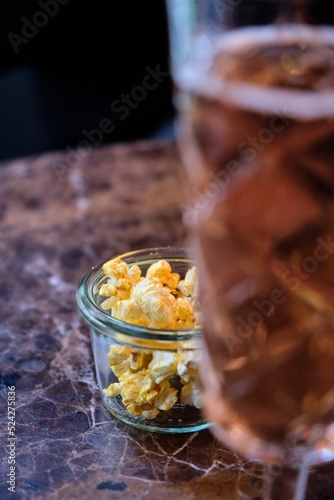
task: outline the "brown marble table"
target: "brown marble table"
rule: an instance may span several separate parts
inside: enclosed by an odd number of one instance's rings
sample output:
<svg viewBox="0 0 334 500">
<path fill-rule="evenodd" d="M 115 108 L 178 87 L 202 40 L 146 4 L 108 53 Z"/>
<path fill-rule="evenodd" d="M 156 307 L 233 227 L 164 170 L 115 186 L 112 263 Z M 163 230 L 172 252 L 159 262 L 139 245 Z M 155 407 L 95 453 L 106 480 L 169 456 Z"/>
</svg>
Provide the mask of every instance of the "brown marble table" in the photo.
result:
<svg viewBox="0 0 334 500">
<path fill-rule="evenodd" d="M 209 431 L 172 436 L 141 431 L 127 426 L 114 418 L 102 407 L 96 384 L 88 329 L 76 310 L 75 291 L 80 279 L 91 267 L 116 254 L 132 249 L 165 245 L 178 245 L 184 243 L 185 233 L 181 218 L 180 163 L 175 145 L 168 142 L 145 142 L 97 148 L 88 153 L 55 152 L 31 158 L 20 158 L 0 165 L 0 229 L 1 277 L 0 284 L 1 444 L 0 499 L 8 499 L 149 499 L 214 500 L 257 499 L 261 497 L 262 475 L 261 464 L 244 460 L 215 440 Z M 333 464 L 327 464 L 312 471 L 307 500 L 334 499 Z M 15 385 L 16 408 L 15 423 L 15 446 L 7 447 L 8 436 L 7 390 Z M 8 491 L 10 467 L 9 460 L 15 448 L 15 493 Z"/>
</svg>

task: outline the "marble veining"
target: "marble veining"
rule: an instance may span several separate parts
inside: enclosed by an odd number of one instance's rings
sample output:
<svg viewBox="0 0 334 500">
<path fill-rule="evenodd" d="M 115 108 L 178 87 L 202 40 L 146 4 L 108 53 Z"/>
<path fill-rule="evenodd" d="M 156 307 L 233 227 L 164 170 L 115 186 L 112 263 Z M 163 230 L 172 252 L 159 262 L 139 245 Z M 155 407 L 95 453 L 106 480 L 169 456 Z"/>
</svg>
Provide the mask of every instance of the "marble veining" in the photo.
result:
<svg viewBox="0 0 334 500">
<path fill-rule="evenodd" d="M 216 500 L 260 499 L 263 469 L 260 463 L 244 460 L 215 440 L 208 430 L 197 433 L 170 436 L 140 431 L 118 421 L 103 408 L 96 386 L 89 332 L 76 310 L 75 293 L 79 281 L 90 268 L 113 255 L 134 249 L 167 245 L 181 245 L 185 243 L 185 233 L 181 218 L 180 162 L 175 144 L 167 142 L 140 142 L 94 149 L 74 165 L 66 163 L 66 152 L 53 152 L 31 158 L 20 158 L 0 166 L 0 324 L 1 408 L 7 409 L 7 386 L 16 385 L 16 493 L 7 490 L 8 453 L 2 449 L 0 483 L 0 498 L 5 499 L 122 499 L 126 500 L 149 499 Z M 334 499 L 333 464 L 327 464 L 312 472 L 307 500 Z M 7 440 L 7 411 L 1 413 L 1 443 Z"/>
</svg>

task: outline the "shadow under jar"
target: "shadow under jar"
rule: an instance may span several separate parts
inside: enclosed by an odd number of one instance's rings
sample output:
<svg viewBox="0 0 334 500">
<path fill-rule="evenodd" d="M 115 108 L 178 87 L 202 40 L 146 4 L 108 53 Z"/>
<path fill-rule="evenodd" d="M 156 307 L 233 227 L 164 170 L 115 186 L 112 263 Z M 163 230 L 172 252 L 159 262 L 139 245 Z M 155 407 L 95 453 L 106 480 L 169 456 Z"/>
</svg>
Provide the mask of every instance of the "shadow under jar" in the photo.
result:
<svg viewBox="0 0 334 500">
<path fill-rule="evenodd" d="M 166 433 L 181 433 L 198 431 L 212 425 L 203 417 L 199 403 L 199 379 L 198 370 L 201 342 L 201 331 L 199 327 L 181 330 L 164 330 L 149 328 L 128 323 L 115 318 L 100 306 L 104 299 L 99 293 L 100 286 L 108 280 L 99 264 L 82 279 L 77 291 L 77 302 L 80 313 L 89 325 L 94 356 L 97 381 L 103 404 L 111 414 L 126 423 L 145 430 Z M 193 264 L 186 249 L 167 247 L 134 251 L 118 256 L 129 266 L 136 264 L 140 267 L 143 277 L 151 265 L 163 259 L 168 261 L 173 271 L 179 273 L 182 279 Z M 152 360 L 156 360 L 155 369 L 161 361 L 162 369 L 161 376 L 156 372 L 157 377 L 152 385 L 149 375 Z M 125 380 L 126 388 L 118 394 L 117 387 L 119 380 L 115 373 L 119 374 L 123 370 L 130 375 Z M 188 370 L 188 378 L 177 375 L 182 364 L 183 370 Z M 145 383 L 150 386 L 146 393 L 148 398 L 140 399 L 139 391 L 145 394 Z M 170 400 L 175 401 L 170 408 Z"/>
</svg>

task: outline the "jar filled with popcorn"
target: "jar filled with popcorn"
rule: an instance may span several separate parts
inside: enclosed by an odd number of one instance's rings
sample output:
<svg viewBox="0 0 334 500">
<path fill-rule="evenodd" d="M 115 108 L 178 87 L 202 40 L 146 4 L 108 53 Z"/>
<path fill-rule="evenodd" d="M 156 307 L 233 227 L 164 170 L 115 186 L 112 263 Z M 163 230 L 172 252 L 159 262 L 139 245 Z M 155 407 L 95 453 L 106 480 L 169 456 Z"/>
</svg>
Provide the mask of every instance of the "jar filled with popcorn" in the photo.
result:
<svg viewBox="0 0 334 500">
<path fill-rule="evenodd" d="M 202 415 L 201 392 L 199 368 L 201 349 L 201 333 L 198 303 L 197 271 L 189 256 L 187 249 L 164 247 L 130 252 L 116 257 L 97 266 L 82 279 L 77 291 L 77 302 L 80 313 L 89 325 L 94 356 L 97 382 L 104 406 L 117 418 L 133 426 L 150 431 L 169 433 L 180 433 L 198 431 L 211 425 Z"/>
</svg>

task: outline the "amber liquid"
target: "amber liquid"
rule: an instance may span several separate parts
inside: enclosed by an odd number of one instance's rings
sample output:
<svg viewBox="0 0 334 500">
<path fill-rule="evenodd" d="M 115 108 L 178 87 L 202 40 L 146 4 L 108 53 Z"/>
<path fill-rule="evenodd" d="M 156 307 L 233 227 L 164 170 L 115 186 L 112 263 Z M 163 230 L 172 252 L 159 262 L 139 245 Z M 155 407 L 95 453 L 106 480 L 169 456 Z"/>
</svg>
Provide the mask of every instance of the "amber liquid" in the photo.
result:
<svg viewBox="0 0 334 500">
<path fill-rule="evenodd" d="M 206 73 L 198 74 L 190 68 L 178 82 L 181 93 L 181 149 L 184 157 L 186 195 L 183 212 L 198 262 L 205 336 L 205 351 L 202 369 L 205 413 L 217 424 L 213 430 L 219 438 L 249 457 L 264 457 L 289 462 L 296 449 L 326 446 L 332 438 L 334 417 L 334 46 L 334 31 L 328 29 L 297 34 L 258 28 L 256 32 L 245 31 L 218 44 Z"/>
</svg>

